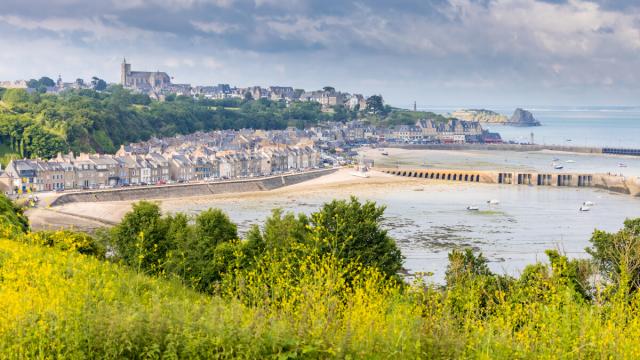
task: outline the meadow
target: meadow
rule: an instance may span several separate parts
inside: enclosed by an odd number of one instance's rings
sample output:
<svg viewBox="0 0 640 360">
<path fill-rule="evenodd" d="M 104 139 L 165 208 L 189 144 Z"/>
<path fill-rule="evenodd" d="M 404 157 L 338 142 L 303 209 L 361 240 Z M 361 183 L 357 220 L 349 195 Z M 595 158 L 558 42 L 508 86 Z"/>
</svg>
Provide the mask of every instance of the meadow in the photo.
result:
<svg viewBox="0 0 640 360">
<path fill-rule="evenodd" d="M 201 219 L 190 219 L 178 232 L 175 217 L 157 216 L 152 205 L 142 204 L 130 214 L 129 220 L 148 224 L 130 244 L 133 253 L 126 255 L 123 228 L 116 228 L 95 237 L 66 231 L 34 233 L 27 230 L 18 209 L 0 198 L 0 359 L 48 358 L 128 358 L 141 359 L 172 358 L 245 358 L 249 359 L 344 358 L 392 359 L 405 358 L 475 358 L 486 359 L 543 358 L 640 358 L 640 297 L 637 292 L 640 239 L 640 220 L 628 221 L 619 233 L 594 232 L 591 261 L 568 259 L 554 251 L 548 251 L 549 264 L 531 264 L 518 279 L 490 273 L 483 256 L 464 249 L 451 252 L 445 285 L 431 285 L 419 278 L 409 281 L 385 270 L 394 266 L 395 258 L 374 262 L 355 240 L 369 241 L 366 248 L 386 249 L 385 231 L 376 226 L 380 208 L 367 203 L 332 203 L 309 218 L 276 212 L 246 238 L 221 242 L 211 236 L 211 229 L 223 229 L 231 235 L 233 227 L 224 227 L 224 216 L 214 211 Z M 192 258 L 168 241 L 180 233 L 191 246 L 208 240 L 215 250 L 209 258 Z M 203 275 L 213 266 L 218 271 L 205 282 Z M 174 235 L 167 237 L 151 234 L 159 229 Z"/>
</svg>

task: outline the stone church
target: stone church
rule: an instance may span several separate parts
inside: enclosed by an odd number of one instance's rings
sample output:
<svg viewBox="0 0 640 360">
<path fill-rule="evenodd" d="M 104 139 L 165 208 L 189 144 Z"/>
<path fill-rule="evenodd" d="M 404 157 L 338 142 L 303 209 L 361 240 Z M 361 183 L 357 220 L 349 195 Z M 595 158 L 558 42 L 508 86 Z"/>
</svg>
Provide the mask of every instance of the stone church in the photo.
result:
<svg viewBox="0 0 640 360">
<path fill-rule="evenodd" d="M 126 63 L 126 59 L 123 59 L 123 63 L 121 65 L 121 85 L 126 88 L 131 88 L 146 91 L 165 88 L 171 84 L 171 78 L 167 73 L 158 71 L 154 72 L 138 71 L 131 71 L 131 64 Z"/>
</svg>

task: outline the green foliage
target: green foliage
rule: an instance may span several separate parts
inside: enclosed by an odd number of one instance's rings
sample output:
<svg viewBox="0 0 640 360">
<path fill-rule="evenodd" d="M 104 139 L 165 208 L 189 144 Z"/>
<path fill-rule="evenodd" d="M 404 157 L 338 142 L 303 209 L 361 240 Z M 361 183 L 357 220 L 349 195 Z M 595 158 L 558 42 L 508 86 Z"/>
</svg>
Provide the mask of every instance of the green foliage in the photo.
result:
<svg viewBox="0 0 640 360">
<path fill-rule="evenodd" d="M 590 240 L 592 246 L 586 249 L 600 269 L 601 274 L 614 283 L 619 285 L 623 278 L 628 276 L 629 287 L 632 292 L 640 288 L 640 218 L 636 219 L 629 219 L 625 221 L 623 229 L 615 233 L 610 233 L 598 230 L 595 230 Z"/>
<path fill-rule="evenodd" d="M 99 259 L 105 259 L 106 249 L 101 244 L 88 234 L 80 232 L 75 232 L 67 230 L 59 230 L 55 231 L 41 231 L 29 233 L 19 238 L 22 242 L 35 245 L 55 248 L 59 250 L 70 252 L 76 252 L 81 254 L 93 256 Z"/>
<path fill-rule="evenodd" d="M 17 206 L 8 198 L 4 195 L 0 193 L 0 227 L 3 231 L 0 236 L 8 237 L 13 234 L 18 233 L 23 233 L 27 231 L 29 227 L 28 219 L 23 214 L 22 210 Z"/>
<path fill-rule="evenodd" d="M 192 224 L 184 214 L 162 217 L 156 204 L 138 203 L 125 218 L 127 226 L 138 226 L 130 232 L 153 232 L 156 226 L 164 226 L 166 233 L 147 249 L 167 247 L 164 265 L 153 274 L 178 275 L 180 283 L 172 276 L 148 276 L 138 262 L 126 266 L 98 260 L 103 253 L 90 236 L 66 231 L 0 235 L 23 242 L 0 239 L 0 354 L 8 358 L 254 358 L 368 359 L 409 358 L 447 359 L 466 358 L 497 359 L 615 358 L 632 359 L 640 355 L 640 292 L 626 292 L 625 270 L 620 270 L 620 283 L 610 285 L 626 296 L 612 296 L 586 285 L 591 273 L 587 261 L 567 259 L 556 251 L 548 251 L 549 263 L 529 265 L 518 279 L 491 274 L 485 258 L 468 250 L 451 252 L 445 287 L 418 282 L 404 284 L 391 279 L 379 266 L 366 266 L 356 257 L 347 258 L 336 250 L 359 231 L 372 232 L 376 239 L 384 238 L 376 226 L 367 225 L 350 232 L 342 226 L 345 220 L 369 222 L 380 218 L 378 206 L 351 201 L 330 203 L 309 218 L 275 210 L 261 229 L 254 226 L 243 243 L 235 239 L 235 229 L 222 212 L 211 210 Z M 639 219 L 626 221 L 624 232 L 637 235 Z M 133 252 L 143 255 L 140 243 L 133 239 Z M 205 251 L 202 265 L 189 259 Z M 219 279 L 202 288 L 211 274 Z M 209 294 L 192 291 L 185 283 Z M 242 259 L 252 253 L 250 264 Z M 212 231 L 225 240 L 210 237 Z M 203 246 L 188 253 L 194 244 Z M 113 231 L 124 236 L 123 228 Z M 347 237 L 340 241 L 334 234 Z M 370 238 L 360 233 L 360 240 Z"/>
<path fill-rule="evenodd" d="M 318 211 L 311 215 L 312 235 L 313 240 L 321 252 L 330 253 L 343 260 L 347 263 L 356 262 L 368 267 L 376 268 L 388 276 L 395 276 L 402 268 L 403 257 L 395 242 L 382 227 L 380 223 L 385 210 L 385 206 L 377 206 L 374 202 L 368 201 L 363 204 L 358 201 L 355 197 L 351 197 L 350 201 L 336 200 L 326 204 Z"/>
</svg>

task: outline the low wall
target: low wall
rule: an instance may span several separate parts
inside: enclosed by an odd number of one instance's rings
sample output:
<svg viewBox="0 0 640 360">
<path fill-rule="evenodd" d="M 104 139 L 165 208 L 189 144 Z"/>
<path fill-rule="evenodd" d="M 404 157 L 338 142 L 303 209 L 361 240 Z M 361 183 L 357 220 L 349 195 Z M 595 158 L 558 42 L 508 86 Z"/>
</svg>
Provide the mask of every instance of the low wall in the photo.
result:
<svg viewBox="0 0 640 360">
<path fill-rule="evenodd" d="M 214 194 L 247 192 L 271 190 L 285 186 L 302 182 L 335 172 L 337 169 L 324 169 L 299 173 L 243 180 L 234 180 L 214 182 L 137 187 L 67 193 L 59 196 L 49 205 L 56 206 L 74 202 L 92 202 L 173 198 L 213 195 Z"/>
<path fill-rule="evenodd" d="M 384 168 L 376 168 L 376 170 L 398 176 L 437 180 L 460 182 L 471 182 L 493 184 L 565 187 L 587 187 L 604 189 L 610 191 L 640 197 L 640 179 L 602 174 L 568 173 L 553 173 L 498 171 L 486 171 L 439 169 Z"/>
</svg>

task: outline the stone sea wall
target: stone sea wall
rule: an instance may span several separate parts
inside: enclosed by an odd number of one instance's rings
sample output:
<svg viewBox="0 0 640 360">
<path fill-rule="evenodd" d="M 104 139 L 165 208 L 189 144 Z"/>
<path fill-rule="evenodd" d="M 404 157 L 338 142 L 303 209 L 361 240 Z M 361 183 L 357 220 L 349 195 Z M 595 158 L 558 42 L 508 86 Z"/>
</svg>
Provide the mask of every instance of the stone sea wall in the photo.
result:
<svg viewBox="0 0 640 360">
<path fill-rule="evenodd" d="M 309 180 L 335 172 L 337 169 L 323 169 L 299 173 L 260 178 L 203 183 L 175 184 L 171 185 L 136 187 L 67 193 L 61 195 L 52 202 L 50 206 L 57 206 L 74 202 L 92 202 L 174 198 L 214 195 L 215 194 L 263 191 L 271 190 Z"/>
<path fill-rule="evenodd" d="M 376 168 L 380 171 L 398 176 L 458 182 L 472 182 L 490 184 L 539 186 L 566 187 L 586 187 L 597 188 L 633 196 L 640 197 L 640 182 L 638 178 L 618 176 L 603 174 L 569 173 L 551 173 L 499 171 L 485 171 L 442 169 Z"/>
</svg>

